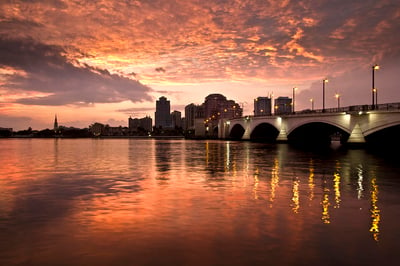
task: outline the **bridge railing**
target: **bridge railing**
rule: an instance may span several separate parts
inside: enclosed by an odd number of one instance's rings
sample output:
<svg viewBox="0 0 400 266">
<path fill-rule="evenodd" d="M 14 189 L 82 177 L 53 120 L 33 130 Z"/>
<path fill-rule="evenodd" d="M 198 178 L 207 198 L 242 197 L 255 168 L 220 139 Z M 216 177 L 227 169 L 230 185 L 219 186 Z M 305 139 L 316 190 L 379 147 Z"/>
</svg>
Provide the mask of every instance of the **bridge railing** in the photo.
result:
<svg viewBox="0 0 400 266">
<path fill-rule="evenodd" d="M 377 110 L 385 111 L 388 110 L 400 110 L 400 103 L 385 103 L 383 104 L 379 104 L 374 106 L 372 105 L 357 105 L 335 108 L 326 108 L 325 110 L 319 109 L 315 109 L 313 110 L 309 109 L 298 111 L 294 113 L 277 114 L 265 115 L 263 116 L 273 116 L 290 115 L 303 114 L 324 113 L 330 113 L 351 112 L 363 112 Z M 252 115 L 250 116 L 244 116 L 241 118 L 246 117 L 255 117 Z M 258 117 L 260 116 L 255 116 Z M 235 117 L 238 118 L 240 117 Z"/>
<path fill-rule="evenodd" d="M 361 111 L 366 112 L 364 111 L 381 110 L 399 110 L 400 108 L 400 103 L 384 103 L 386 104 L 370 105 L 356 105 L 344 107 L 334 108 L 328 108 L 324 110 L 324 112 L 329 113 L 346 112 L 357 112 Z M 319 113 L 323 112 L 322 108 L 317 110 L 314 111 L 318 113 Z M 298 111 L 300 112 L 295 112 L 297 113 L 301 113 L 304 111 Z"/>
</svg>

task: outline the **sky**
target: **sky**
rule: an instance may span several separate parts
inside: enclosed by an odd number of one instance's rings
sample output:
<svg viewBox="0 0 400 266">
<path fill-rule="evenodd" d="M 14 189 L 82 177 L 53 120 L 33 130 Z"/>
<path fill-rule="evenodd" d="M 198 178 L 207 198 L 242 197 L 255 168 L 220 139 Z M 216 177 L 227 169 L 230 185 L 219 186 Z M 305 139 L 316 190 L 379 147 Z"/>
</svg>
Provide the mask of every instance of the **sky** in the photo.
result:
<svg viewBox="0 0 400 266">
<path fill-rule="evenodd" d="M 242 105 L 245 115 L 253 115 L 253 99 L 262 96 L 291 96 L 296 86 L 296 110 L 310 109 L 312 97 L 315 109 L 322 109 L 322 80 L 327 78 L 325 108 L 338 106 L 335 94 L 340 94 L 340 106 L 371 104 L 372 65 L 379 64 L 381 68 L 375 72 L 375 85 L 378 91 L 378 103 L 400 102 L 400 2 L 396 0 L 241 0 L 30 0 L 0 0 L 0 127 L 11 127 L 15 130 L 52 128 L 55 114 L 60 125 L 84 128 L 95 122 L 105 123 L 114 126 L 127 126 L 129 116 L 140 118 L 148 115 L 154 118 L 155 100 L 164 95 L 171 103 L 171 111 L 178 110 L 184 115 L 184 106 L 191 103 L 201 104 L 210 93 L 220 93 Z"/>
</svg>

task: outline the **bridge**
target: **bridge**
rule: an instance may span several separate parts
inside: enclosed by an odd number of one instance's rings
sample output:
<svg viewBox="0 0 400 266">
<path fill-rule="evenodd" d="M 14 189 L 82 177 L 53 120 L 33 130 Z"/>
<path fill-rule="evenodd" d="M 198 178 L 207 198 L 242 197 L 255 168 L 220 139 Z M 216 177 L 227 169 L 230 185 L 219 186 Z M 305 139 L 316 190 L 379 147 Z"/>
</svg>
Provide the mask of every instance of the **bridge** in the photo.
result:
<svg viewBox="0 0 400 266">
<path fill-rule="evenodd" d="M 274 142 L 313 143 L 329 143 L 333 140 L 340 140 L 341 143 L 356 144 L 373 143 L 379 145 L 383 143 L 400 143 L 400 103 L 390 103 L 371 106 L 372 105 L 362 105 L 311 111 L 309 110 L 283 115 L 259 116 L 247 116 L 239 118 L 220 120 L 218 124 L 218 138 L 222 139 L 251 140 Z"/>
</svg>

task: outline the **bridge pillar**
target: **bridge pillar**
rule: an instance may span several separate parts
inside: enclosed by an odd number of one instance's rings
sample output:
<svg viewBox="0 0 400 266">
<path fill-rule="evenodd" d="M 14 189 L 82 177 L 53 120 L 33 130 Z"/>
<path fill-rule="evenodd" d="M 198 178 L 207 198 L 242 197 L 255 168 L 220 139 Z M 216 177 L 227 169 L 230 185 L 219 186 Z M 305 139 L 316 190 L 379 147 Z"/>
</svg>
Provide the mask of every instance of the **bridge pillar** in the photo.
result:
<svg viewBox="0 0 400 266">
<path fill-rule="evenodd" d="M 279 135 L 277 137 L 276 141 L 279 142 L 286 142 L 288 141 L 286 129 L 283 126 L 280 130 Z"/>
<path fill-rule="evenodd" d="M 246 117 L 245 120 L 245 124 L 244 122 L 245 127 L 245 131 L 242 137 L 243 140 L 250 140 L 251 130 L 252 132 L 251 127 L 251 121 L 249 117 Z"/>
<path fill-rule="evenodd" d="M 230 125 L 230 121 L 229 121 L 225 119 L 220 119 L 218 123 L 218 138 L 220 139 L 224 139 L 228 138 L 229 134 Z"/>
<path fill-rule="evenodd" d="M 361 144 L 366 142 L 360 126 L 358 123 L 356 123 L 351 133 L 347 142 L 347 143 L 352 144 Z"/>
</svg>

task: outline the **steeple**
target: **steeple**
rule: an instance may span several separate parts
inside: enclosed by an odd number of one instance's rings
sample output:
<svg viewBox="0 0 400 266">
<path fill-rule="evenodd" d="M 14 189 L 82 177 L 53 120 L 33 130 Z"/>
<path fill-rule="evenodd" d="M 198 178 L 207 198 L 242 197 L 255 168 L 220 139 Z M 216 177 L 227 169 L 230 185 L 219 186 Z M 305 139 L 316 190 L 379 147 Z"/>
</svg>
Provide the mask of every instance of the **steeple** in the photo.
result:
<svg viewBox="0 0 400 266">
<path fill-rule="evenodd" d="M 55 115 L 54 124 L 54 131 L 57 132 L 58 130 L 58 126 L 57 115 Z"/>
</svg>

